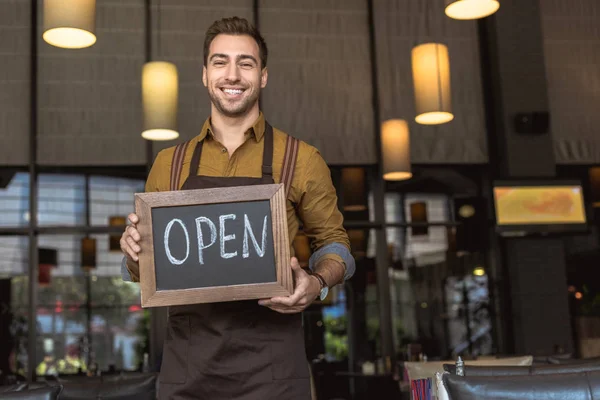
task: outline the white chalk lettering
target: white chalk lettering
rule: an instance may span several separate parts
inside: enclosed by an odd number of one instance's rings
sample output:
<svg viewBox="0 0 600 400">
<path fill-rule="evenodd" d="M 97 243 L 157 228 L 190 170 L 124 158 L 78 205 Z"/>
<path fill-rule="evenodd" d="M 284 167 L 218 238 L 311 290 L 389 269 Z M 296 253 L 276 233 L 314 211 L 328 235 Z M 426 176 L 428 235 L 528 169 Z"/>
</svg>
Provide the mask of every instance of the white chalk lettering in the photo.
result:
<svg viewBox="0 0 600 400">
<path fill-rule="evenodd" d="M 190 244 L 188 232 L 183 222 L 179 219 L 172 219 L 167 225 L 165 229 L 164 238 L 164 245 L 167 257 L 172 264 L 176 265 L 180 265 L 184 263 L 187 259 L 189 255 L 190 248 Z M 180 260 L 174 257 L 173 256 L 170 250 L 169 243 L 169 237 L 172 226 L 176 222 L 181 225 L 185 235 L 186 241 L 186 255 L 184 259 Z"/>
<path fill-rule="evenodd" d="M 244 222 L 245 230 L 244 228 L 243 251 L 243 258 L 248 258 L 249 256 L 248 236 L 250 235 L 254 248 L 259 256 L 259 257 L 263 257 L 265 253 L 266 247 L 267 220 L 267 216 L 264 217 L 262 232 L 262 243 L 260 248 L 253 231 L 249 220 L 247 214 L 244 214 Z"/>
<path fill-rule="evenodd" d="M 211 220 L 206 217 L 199 217 L 195 219 L 196 223 L 198 242 L 198 252 L 199 260 L 200 264 L 204 264 L 203 259 L 203 250 L 211 246 L 215 243 L 217 234 L 215 224 Z M 205 222 L 207 224 L 210 230 L 210 243 L 205 245 L 201 227 L 201 223 Z"/>
<path fill-rule="evenodd" d="M 230 253 L 225 253 L 225 242 L 231 240 L 235 239 L 235 234 L 225 235 L 225 220 L 228 219 L 236 220 L 236 214 L 228 214 L 226 215 L 222 215 L 219 217 L 220 227 L 220 254 L 222 258 L 228 259 L 237 256 L 237 251 Z"/>
</svg>

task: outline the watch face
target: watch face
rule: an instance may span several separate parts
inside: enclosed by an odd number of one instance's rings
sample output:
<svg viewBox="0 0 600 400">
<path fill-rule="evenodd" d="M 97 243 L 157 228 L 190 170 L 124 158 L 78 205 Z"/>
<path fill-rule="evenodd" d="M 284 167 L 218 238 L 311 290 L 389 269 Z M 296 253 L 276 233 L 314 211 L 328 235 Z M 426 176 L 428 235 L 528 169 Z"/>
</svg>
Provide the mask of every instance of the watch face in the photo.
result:
<svg viewBox="0 0 600 400">
<path fill-rule="evenodd" d="M 322 301 L 327 297 L 329 289 L 328 287 L 325 287 L 321 290 L 320 295 L 320 300 Z"/>
</svg>

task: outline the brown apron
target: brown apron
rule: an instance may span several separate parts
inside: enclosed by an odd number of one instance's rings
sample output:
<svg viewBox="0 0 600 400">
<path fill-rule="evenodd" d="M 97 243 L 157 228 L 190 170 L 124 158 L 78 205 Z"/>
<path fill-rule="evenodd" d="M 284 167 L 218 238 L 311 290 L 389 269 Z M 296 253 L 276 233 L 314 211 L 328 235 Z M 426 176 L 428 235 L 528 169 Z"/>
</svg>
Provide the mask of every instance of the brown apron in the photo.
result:
<svg viewBox="0 0 600 400">
<path fill-rule="evenodd" d="M 258 300 L 244 301 L 176 306 L 170 308 L 159 383 L 159 400 L 182 400 L 194 399 L 211 400 L 271 400 L 310 400 L 309 372 L 305 351 L 301 314 L 281 314 L 259 305 Z M 198 142 L 192 157 L 189 176 L 180 190 L 267 184 L 272 184 L 273 129 L 267 122 L 265 131 L 262 170 L 262 178 L 240 177 L 213 177 L 197 175 L 203 145 L 203 141 Z M 298 140 L 288 137 L 282 172 L 282 181 L 289 190 L 298 146 Z M 176 190 L 187 144 L 181 144 L 175 151 L 172 168 L 172 190 Z"/>
</svg>

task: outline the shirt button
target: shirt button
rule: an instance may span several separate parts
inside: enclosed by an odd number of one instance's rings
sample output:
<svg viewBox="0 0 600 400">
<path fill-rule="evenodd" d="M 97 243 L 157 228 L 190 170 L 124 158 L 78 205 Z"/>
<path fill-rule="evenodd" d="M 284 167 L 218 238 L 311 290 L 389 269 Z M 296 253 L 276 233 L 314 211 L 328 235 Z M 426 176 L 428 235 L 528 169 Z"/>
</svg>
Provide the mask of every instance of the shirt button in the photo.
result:
<svg viewBox="0 0 600 400">
<path fill-rule="evenodd" d="M 225 153 L 227 151 L 226 148 L 222 148 L 222 153 Z"/>
</svg>

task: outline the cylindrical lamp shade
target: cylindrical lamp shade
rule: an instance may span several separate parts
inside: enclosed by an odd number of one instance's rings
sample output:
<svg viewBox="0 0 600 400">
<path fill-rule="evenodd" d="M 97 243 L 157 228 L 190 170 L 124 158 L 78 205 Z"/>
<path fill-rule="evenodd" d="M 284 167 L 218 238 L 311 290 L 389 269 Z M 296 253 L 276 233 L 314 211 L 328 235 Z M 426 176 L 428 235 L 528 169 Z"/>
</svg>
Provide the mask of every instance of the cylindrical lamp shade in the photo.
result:
<svg viewBox="0 0 600 400">
<path fill-rule="evenodd" d="M 411 223 L 427 223 L 428 221 L 427 204 L 424 202 L 415 202 L 410 204 L 410 211 Z M 428 226 L 412 226 L 412 236 L 428 235 Z"/>
<path fill-rule="evenodd" d="M 451 109 L 450 65 L 448 49 L 446 45 L 438 43 L 426 43 L 417 46 L 412 49 L 412 68 L 416 107 L 416 122 L 421 124 L 428 125 L 442 124 L 450 121 L 454 118 Z"/>
<path fill-rule="evenodd" d="M 363 211 L 367 209 L 366 202 L 367 204 L 366 181 L 365 172 L 364 168 L 357 167 L 342 168 L 342 175 L 341 179 L 342 187 L 341 186 L 342 193 L 343 207 L 344 211 Z"/>
<path fill-rule="evenodd" d="M 51 45 L 62 48 L 75 49 L 85 48 L 93 45 L 96 41 L 95 29 L 96 7 L 96 0 L 44 0 L 43 9 L 43 39 Z"/>
<path fill-rule="evenodd" d="M 120 244 L 120 240 L 123 234 L 119 233 L 111 233 L 109 236 L 109 251 L 114 252 L 121 252 Z M 125 216 L 109 216 L 109 226 L 113 227 L 120 226 L 125 226 L 127 223 Z"/>
<path fill-rule="evenodd" d="M 448 17 L 459 20 L 471 20 L 483 18 L 493 14 L 499 9 L 500 5 L 499 0 L 446 0 L 446 5 L 445 12 Z"/>
<path fill-rule="evenodd" d="M 589 169 L 589 174 L 591 191 L 592 203 L 594 208 L 600 207 L 600 167 L 593 167 Z"/>
<path fill-rule="evenodd" d="M 58 261 L 58 253 L 56 249 L 44 248 L 38 248 L 38 285 L 41 287 L 49 287 L 51 280 L 51 270 L 57 267 Z"/>
<path fill-rule="evenodd" d="M 142 135 L 144 139 L 156 141 L 175 140 L 179 135 L 177 127 L 178 83 L 178 74 L 176 66 L 172 63 L 156 61 L 146 63 L 143 68 L 142 77 L 142 92 L 144 128 Z"/>
<path fill-rule="evenodd" d="M 385 121 L 382 125 L 382 130 L 381 135 L 383 159 L 383 177 L 385 180 L 396 181 L 412 178 L 410 158 L 410 137 L 408 123 L 404 120 L 396 119 Z"/>
<path fill-rule="evenodd" d="M 82 269 L 86 270 L 90 270 L 96 268 L 96 239 L 87 237 L 84 237 L 81 242 L 81 265 Z"/>
</svg>

